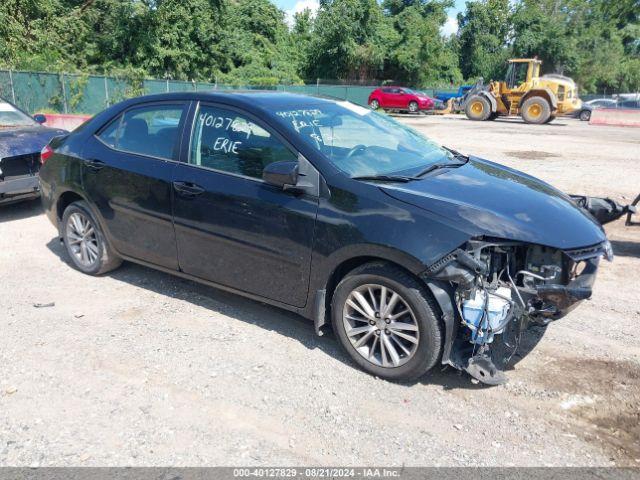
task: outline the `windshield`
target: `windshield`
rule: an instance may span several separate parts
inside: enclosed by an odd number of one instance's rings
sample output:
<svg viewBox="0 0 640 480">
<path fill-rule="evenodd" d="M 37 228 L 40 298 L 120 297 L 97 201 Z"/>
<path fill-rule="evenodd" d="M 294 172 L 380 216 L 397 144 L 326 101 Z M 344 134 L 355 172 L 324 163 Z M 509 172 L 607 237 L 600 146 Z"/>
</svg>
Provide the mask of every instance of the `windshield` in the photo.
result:
<svg viewBox="0 0 640 480">
<path fill-rule="evenodd" d="M 453 155 L 413 130 L 384 114 L 380 114 L 348 102 L 324 103 L 302 109 L 281 110 L 276 112 L 278 119 L 288 128 L 292 128 L 304 141 L 323 153 L 328 160 L 337 168 L 352 177 L 378 175 L 410 175 L 420 172 L 431 164 L 454 161 Z"/>
<path fill-rule="evenodd" d="M 17 109 L 9 103 L 0 101 L 0 127 L 27 126 L 36 125 L 36 122 L 30 117 Z"/>
</svg>

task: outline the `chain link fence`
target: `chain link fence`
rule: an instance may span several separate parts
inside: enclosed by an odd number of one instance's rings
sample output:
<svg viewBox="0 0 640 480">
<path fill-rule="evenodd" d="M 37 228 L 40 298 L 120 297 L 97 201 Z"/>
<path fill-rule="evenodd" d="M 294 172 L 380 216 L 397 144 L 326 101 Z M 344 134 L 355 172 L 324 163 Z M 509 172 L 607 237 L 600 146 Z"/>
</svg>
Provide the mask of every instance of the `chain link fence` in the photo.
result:
<svg viewBox="0 0 640 480">
<path fill-rule="evenodd" d="M 253 89 L 262 89 L 329 96 L 346 100 L 362 105 L 367 105 L 368 95 L 378 86 L 372 85 L 346 85 L 317 83 L 304 85 L 280 85 L 263 87 L 250 85 L 241 86 L 212 83 L 154 79 L 136 80 L 104 76 L 73 74 L 0 70 L 0 97 L 10 101 L 28 112 L 94 114 L 113 104 L 128 98 L 145 94 L 153 94 L 169 92 Z"/>
<path fill-rule="evenodd" d="M 289 85 L 263 86 L 247 85 L 241 86 L 202 82 L 152 79 L 138 80 L 104 76 L 73 74 L 0 70 L 0 97 L 10 101 L 28 112 L 94 114 L 113 104 L 128 98 L 145 94 L 154 94 L 168 92 L 255 89 L 283 91 L 305 94 L 323 95 L 346 100 L 366 107 L 370 92 L 380 86 L 374 82 L 370 85 L 348 84 L 334 80 L 319 80 L 302 85 Z M 441 88 L 426 88 L 420 90 L 433 98 L 437 92 L 444 93 L 458 92 L 457 86 L 448 85 Z M 599 98 L 613 98 L 618 92 L 609 91 L 601 93 L 581 95 L 583 101 Z"/>
</svg>

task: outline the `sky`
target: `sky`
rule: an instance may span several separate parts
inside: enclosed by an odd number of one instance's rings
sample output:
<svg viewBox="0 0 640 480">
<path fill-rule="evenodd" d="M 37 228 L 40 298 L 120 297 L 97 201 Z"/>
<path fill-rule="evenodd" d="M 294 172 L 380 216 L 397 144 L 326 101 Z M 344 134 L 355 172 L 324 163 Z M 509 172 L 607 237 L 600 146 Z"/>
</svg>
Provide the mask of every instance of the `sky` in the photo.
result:
<svg viewBox="0 0 640 480">
<path fill-rule="evenodd" d="M 276 5 L 287 13 L 287 20 L 291 23 L 295 13 L 303 11 L 306 7 L 314 11 L 318 8 L 319 0 L 272 0 Z M 458 12 L 464 9 L 466 0 L 455 0 L 455 6 L 448 11 L 448 19 L 442 29 L 442 33 L 447 36 L 456 32 L 458 27 L 456 17 Z"/>
</svg>

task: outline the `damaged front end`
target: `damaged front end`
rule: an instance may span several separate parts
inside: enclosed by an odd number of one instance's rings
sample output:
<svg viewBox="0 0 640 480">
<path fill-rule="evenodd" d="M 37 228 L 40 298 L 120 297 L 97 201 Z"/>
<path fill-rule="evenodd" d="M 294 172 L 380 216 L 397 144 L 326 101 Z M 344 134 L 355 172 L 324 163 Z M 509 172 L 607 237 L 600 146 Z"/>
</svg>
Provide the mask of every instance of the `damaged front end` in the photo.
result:
<svg viewBox="0 0 640 480">
<path fill-rule="evenodd" d="M 442 309 L 446 335 L 442 362 L 466 371 L 481 382 L 489 384 L 503 384 L 507 379 L 502 370 L 509 362 L 518 349 L 523 332 L 531 325 L 545 325 L 566 315 L 582 301 L 590 298 L 600 257 L 612 260 L 612 252 L 608 241 L 592 247 L 574 250 L 562 250 L 543 246 L 510 241 L 472 240 L 429 267 L 422 275 L 436 297 Z"/>
</svg>

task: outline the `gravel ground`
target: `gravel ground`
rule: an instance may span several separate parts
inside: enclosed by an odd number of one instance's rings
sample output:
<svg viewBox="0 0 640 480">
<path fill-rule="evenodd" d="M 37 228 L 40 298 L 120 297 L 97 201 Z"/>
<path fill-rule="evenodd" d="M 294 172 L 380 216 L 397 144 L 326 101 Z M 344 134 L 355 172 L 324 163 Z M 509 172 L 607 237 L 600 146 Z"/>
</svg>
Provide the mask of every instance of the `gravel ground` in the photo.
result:
<svg viewBox="0 0 640 480">
<path fill-rule="evenodd" d="M 332 335 L 316 338 L 311 324 L 298 316 L 130 263 L 104 277 L 89 277 L 69 268 L 53 227 L 42 214 L 38 201 L 0 207 L 0 452 L 0 466 L 80 466 L 133 465 L 184 466 L 215 465 L 575 465 L 640 465 L 640 295 L 640 228 L 627 228 L 620 220 L 607 229 L 618 257 L 603 265 L 592 300 L 546 330 L 529 332 L 524 344 L 537 347 L 511 369 L 509 385 L 487 388 L 450 369 L 439 370 L 412 384 L 401 385 L 378 380 L 355 369 Z M 640 193 L 640 129 L 596 127 L 568 119 L 543 126 L 529 126 L 513 120 L 473 123 L 457 116 L 403 118 L 438 142 L 524 170 L 570 192 L 608 195 L 627 200 Z"/>
</svg>

